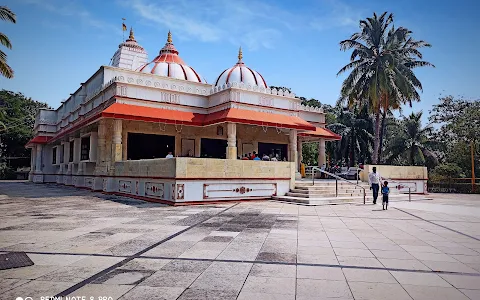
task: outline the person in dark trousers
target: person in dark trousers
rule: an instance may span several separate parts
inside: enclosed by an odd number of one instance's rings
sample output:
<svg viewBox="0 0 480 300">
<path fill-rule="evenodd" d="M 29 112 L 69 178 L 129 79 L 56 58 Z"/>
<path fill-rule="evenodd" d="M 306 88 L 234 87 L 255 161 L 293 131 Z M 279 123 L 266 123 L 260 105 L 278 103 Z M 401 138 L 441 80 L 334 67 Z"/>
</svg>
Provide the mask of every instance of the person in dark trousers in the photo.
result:
<svg viewBox="0 0 480 300">
<path fill-rule="evenodd" d="M 389 192 L 388 182 L 386 181 L 384 181 L 383 188 L 382 186 L 381 192 L 383 196 L 382 207 L 383 205 L 383 210 L 387 210 L 388 208 Z"/>
<path fill-rule="evenodd" d="M 370 188 L 373 192 L 373 204 L 376 204 L 380 187 L 381 182 L 381 178 L 380 174 L 376 172 L 376 167 L 373 167 L 371 173 L 369 173 L 368 177 Z"/>
</svg>

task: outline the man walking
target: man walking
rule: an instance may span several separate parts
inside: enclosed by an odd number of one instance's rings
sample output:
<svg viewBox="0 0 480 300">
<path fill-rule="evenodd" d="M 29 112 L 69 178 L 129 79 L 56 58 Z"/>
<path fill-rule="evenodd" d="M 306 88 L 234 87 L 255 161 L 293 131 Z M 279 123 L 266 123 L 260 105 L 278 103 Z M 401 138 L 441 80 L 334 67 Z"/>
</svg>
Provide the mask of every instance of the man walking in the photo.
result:
<svg viewBox="0 0 480 300">
<path fill-rule="evenodd" d="M 381 177 L 380 174 L 376 172 L 376 167 L 374 167 L 373 166 L 371 174 L 370 172 L 368 177 L 370 188 L 372 191 L 373 189 L 373 204 L 377 204 L 376 203 L 378 197 L 378 193 L 380 188 L 381 181 Z"/>
</svg>

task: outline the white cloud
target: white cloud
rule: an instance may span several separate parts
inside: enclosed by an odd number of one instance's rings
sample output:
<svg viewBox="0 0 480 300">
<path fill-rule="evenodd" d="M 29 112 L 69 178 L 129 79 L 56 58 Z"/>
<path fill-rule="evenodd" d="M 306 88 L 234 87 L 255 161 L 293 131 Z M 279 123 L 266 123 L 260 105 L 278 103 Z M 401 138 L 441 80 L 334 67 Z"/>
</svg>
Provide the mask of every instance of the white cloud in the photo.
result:
<svg viewBox="0 0 480 300">
<path fill-rule="evenodd" d="M 133 9 L 143 20 L 156 27 L 160 26 L 164 30 L 170 29 L 174 34 L 176 38 L 187 39 L 195 39 L 205 42 L 220 42 L 224 41 L 253 50 L 260 48 L 273 48 L 282 35 L 281 30 L 291 30 L 294 26 L 292 20 L 296 19 L 294 15 L 283 9 L 260 2 L 248 1 L 237 1 L 205 0 L 195 5 L 190 1 L 183 0 L 165 1 L 160 4 L 156 2 L 145 0 L 129 0 L 119 2 L 124 6 Z"/>
<path fill-rule="evenodd" d="M 28 5 L 35 5 L 43 9 L 62 16 L 66 17 L 70 17 L 77 18 L 74 20 L 79 20 L 83 24 L 104 32 L 112 32 L 116 33 L 121 34 L 119 26 L 115 26 L 98 18 L 85 8 L 79 4 L 72 1 L 48 0 L 22 0 L 22 2 Z M 49 24 L 48 20 L 46 24 Z"/>
<path fill-rule="evenodd" d="M 307 6 L 297 9 L 294 3 L 287 3 L 284 8 L 275 2 L 244 0 L 204 0 L 200 2 L 184 0 L 165 0 L 160 3 L 154 0 L 117 0 L 121 5 L 131 9 L 147 23 L 163 30 L 171 29 L 177 39 L 194 39 L 204 42 L 221 42 L 226 41 L 236 45 L 241 45 L 251 50 L 262 48 L 273 48 L 283 38 L 292 39 L 287 35 L 292 31 L 320 30 L 357 25 L 360 18 L 359 12 L 343 2 L 336 0 L 325 0 L 312 2 Z"/>
<path fill-rule="evenodd" d="M 314 29 L 319 31 L 326 30 L 334 28 L 343 27 L 358 27 L 359 21 L 365 17 L 363 14 L 363 10 L 356 9 L 340 1 L 332 0 L 323 0 L 324 5 L 329 8 L 327 12 L 319 16 L 315 17 L 311 20 L 309 25 Z"/>
</svg>

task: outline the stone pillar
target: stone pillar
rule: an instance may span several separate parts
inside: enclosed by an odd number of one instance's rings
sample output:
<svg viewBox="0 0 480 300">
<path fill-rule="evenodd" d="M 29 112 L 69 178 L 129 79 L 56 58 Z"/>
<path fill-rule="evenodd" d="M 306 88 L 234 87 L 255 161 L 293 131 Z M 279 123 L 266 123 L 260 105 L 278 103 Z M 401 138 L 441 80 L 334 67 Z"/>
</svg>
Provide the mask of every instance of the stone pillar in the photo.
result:
<svg viewBox="0 0 480 300">
<path fill-rule="evenodd" d="M 298 168 L 300 171 L 301 164 L 303 160 L 303 154 L 302 152 L 303 142 L 298 140 L 298 137 L 297 139 L 297 148 L 298 164 Z"/>
<path fill-rule="evenodd" d="M 107 158 L 106 149 L 106 121 L 107 120 L 103 119 L 98 122 L 97 137 L 97 144 L 96 146 L 97 150 L 95 162 L 96 162 L 94 174 L 95 176 L 93 190 L 103 190 L 103 183 L 104 179 L 102 177 L 98 177 L 98 175 L 107 175 L 107 167 L 106 162 Z"/>
<path fill-rule="evenodd" d="M 297 142 L 297 130 L 293 129 L 290 130 L 289 139 L 289 147 L 290 153 L 289 158 L 290 156 L 290 161 L 295 162 L 295 164 L 298 172 L 298 161 Z"/>
<path fill-rule="evenodd" d="M 68 145 L 67 143 L 63 142 L 62 141 L 59 147 L 60 153 L 61 153 L 60 158 L 61 158 L 60 163 L 62 165 L 68 162 L 68 157 L 65 156 L 66 150 L 65 150 Z"/>
<path fill-rule="evenodd" d="M 113 125 L 112 146 L 112 161 L 114 162 L 123 160 L 122 159 L 122 120 L 120 119 L 117 119 L 113 120 Z"/>
<path fill-rule="evenodd" d="M 53 152 L 53 148 L 56 148 L 55 157 L 56 165 L 60 165 L 60 158 L 61 152 L 60 154 L 61 146 L 61 145 L 57 146 L 53 146 L 52 149 Z M 52 164 L 53 166 L 53 162 L 52 160 Z"/>
<path fill-rule="evenodd" d="M 234 123 L 227 123 L 227 141 L 226 158 L 229 159 L 237 159 L 237 155 L 236 136 L 236 124 Z"/>
<path fill-rule="evenodd" d="M 173 151 L 171 150 L 173 149 L 168 149 L 168 151 L 171 151 L 174 156 L 177 157 L 181 157 L 182 155 L 182 137 L 181 133 L 177 133 L 175 136 L 175 147 L 174 145 L 175 151 Z"/>
<path fill-rule="evenodd" d="M 90 136 L 90 140 L 89 157 L 89 161 L 96 161 L 97 159 L 97 149 L 98 133 L 96 132 L 92 132 Z"/>
<path fill-rule="evenodd" d="M 34 173 L 34 172 L 36 168 L 36 146 L 34 145 L 31 149 L 31 168 L 30 173 Z"/>
<path fill-rule="evenodd" d="M 325 147 L 325 141 L 326 140 L 322 139 L 318 142 L 318 166 L 320 167 L 324 164 L 326 164 Z"/>
<path fill-rule="evenodd" d="M 199 137 L 195 137 L 195 151 L 194 156 L 197 157 L 201 157 L 201 138 Z"/>
<path fill-rule="evenodd" d="M 98 170 L 105 168 L 106 156 L 106 121 L 107 120 L 103 119 L 98 122 L 97 144 L 96 168 L 96 173 L 98 173 Z"/>
<path fill-rule="evenodd" d="M 57 184 L 61 184 L 63 183 L 64 165 L 65 160 L 64 153 L 64 142 L 61 142 L 59 146 L 57 148 L 57 163 L 59 166 L 56 177 L 56 182 Z"/>
<path fill-rule="evenodd" d="M 81 138 L 75 138 L 74 140 L 74 144 L 73 151 L 74 149 L 73 159 L 73 163 L 78 163 L 80 162 L 81 146 Z"/>
<path fill-rule="evenodd" d="M 35 173 L 40 174 L 42 173 L 42 151 L 43 147 L 41 144 L 37 144 L 36 147 L 36 154 L 35 159 L 36 157 L 35 168 Z"/>
<path fill-rule="evenodd" d="M 36 148 L 34 144 L 31 149 L 31 168 L 29 174 L 29 181 L 33 181 L 33 175 L 35 171 L 36 165 Z"/>
</svg>

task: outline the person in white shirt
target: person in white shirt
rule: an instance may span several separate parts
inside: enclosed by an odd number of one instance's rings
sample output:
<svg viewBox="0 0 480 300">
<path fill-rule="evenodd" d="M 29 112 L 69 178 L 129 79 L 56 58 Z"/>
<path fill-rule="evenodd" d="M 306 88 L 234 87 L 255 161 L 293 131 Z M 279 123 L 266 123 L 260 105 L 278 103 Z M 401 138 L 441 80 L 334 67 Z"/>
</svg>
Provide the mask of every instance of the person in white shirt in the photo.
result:
<svg viewBox="0 0 480 300">
<path fill-rule="evenodd" d="M 172 153 L 173 152 L 168 152 L 167 156 L 165 157 L 168 158 L 173 158 L 174 157 Z"/>
<path fill-rule="evenodd" d="M 380 174 L 376 172 L 376 167 L 373 167 L 371 173 L 369 173 L 368 178 L 371 191 L 372 189 L 373 191 L 373 204 L 377 204 L 376 203 L 378 197 L 378 193 L 380 188 L 381 182 L 381 178 Z"/>
</svg>

